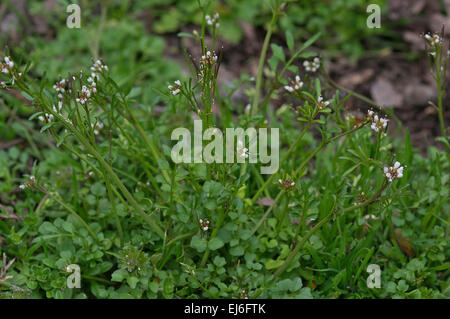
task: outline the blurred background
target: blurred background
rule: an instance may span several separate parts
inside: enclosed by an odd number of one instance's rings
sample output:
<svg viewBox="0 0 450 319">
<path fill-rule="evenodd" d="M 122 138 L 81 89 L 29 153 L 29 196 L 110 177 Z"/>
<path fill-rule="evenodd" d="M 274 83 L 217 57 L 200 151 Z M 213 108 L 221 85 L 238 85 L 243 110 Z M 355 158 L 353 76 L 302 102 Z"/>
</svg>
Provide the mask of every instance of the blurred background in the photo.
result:
<svg viewBox="0 0 450 319">
<path fill-rule="evenodd" d="M 34 0 L 0 0 L 0 48 L 8 47 L 15 61 L 32 62 L 31 75 L 38 79 L 44 76 L 52 82 L 89 66 L 94 58 L 100 57 L 109 65 L 112 75 L 120 85 L 134 87 L 132 94 L 143 103 L 163 108 L 157 89 L 166 89 L 168 83 L 188 72 L 187 64 L 183 55 L 184 49 L 194 56 L 199 54 L 199 47 L 191 38 L 178 36 L 179 32 L 190 33 L 200 28 L 202 17 L 197 0 L 120 0 L 98 1 Z M 288 3 L 273 39 L 274 43 L 285 44 L 285 30 L 290 30 L 299 44 L 319 31 L 323 34 L 313 48 L 323 59 L 326 71 L 339 85 L 364 95 L 381 105 L 392 106 L 411 134 L 413 145 L 423 150 L 439 135 L 437 113 L 427 102 L 437 100 L 437 92 L 431 76 L 420 34 L 430 31 L 439 32 L 443 26 L 450 31 L 450 0 L 299 0 Z M 219 76 L 221 85 L 229 84 L 244 72 L 251 76 L 256 75 L 259 55 L 271 13 L 270 7 L 260 0 L 223 0 L 212 3 L 211 11 L 220 13 L 220 22 L 218 47 L 223 46 L 224 58 Z M 0 149 L 7 149 L 24 134 L 33 135 L 31 124 L 24 121 L 32 112 L 25 99 L 16 91 L 3 89 L 0 93 Z M 381 29 L 369 29 L 366 25 L 368 4 L 377 3 L 382 9 Z M 66 26 L 67 6 L 75 2 L 81 6 L 81 29 L 71 29 Z M 365 110 L 370 105 L 351 98 L 346 104 L 350 111 Z M 245 92 L 240 92 L 236 103 L 245 103 Z"/>
</svg>

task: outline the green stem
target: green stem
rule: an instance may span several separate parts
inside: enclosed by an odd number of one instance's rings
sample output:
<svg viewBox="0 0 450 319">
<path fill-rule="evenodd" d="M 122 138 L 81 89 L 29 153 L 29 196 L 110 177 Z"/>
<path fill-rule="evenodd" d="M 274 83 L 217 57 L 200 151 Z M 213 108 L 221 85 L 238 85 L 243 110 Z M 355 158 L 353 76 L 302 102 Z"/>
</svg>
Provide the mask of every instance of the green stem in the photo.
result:
<svg viewBox="0 0 450 319">
<path fill-rule="evenodd" d="M 256 87 L 254 99 L 250 109 L 249 116 L 253 116 L 257 113 L 260 94 L 261 89 L 262 85 L 263 71 L 267 53 L 268 48 L 273 31 L 278 15 L 278 5 L 277 8 L 274 8 L 272 19 L 265 37 L 259 61 L 258 72 L 256 82 Z"/>
<path fill-rule="evenodd" d="M 210 241 L 211 240 L 216 237 L 217 234 L 226 216 L 227 210 L 223 210 L 220 215 L 216 225 L 210 237 Z M 202 258 L 200 265 L 200 267 L 204 267 L 208 259 L 210 251 L 211 250 L 207 247 Z"/>
<path fill-rule="evenodd" d="M 285 196 L 285 202 L 282 209 L 282 212 L 277 229 L 277 233 L 279 233 L 280 232 L 286 218 L 288 212 L 289 200 L 289 196 L 288 192 L 284 191 Z"/>
</svg>

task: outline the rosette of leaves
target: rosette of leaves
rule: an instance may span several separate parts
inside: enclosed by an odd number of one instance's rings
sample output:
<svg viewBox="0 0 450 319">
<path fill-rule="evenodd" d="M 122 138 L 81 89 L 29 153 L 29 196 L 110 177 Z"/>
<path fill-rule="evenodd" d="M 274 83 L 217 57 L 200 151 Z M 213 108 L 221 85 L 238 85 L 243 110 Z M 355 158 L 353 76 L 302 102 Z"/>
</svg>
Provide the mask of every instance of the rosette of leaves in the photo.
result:
<svg viewBox="0 0 450 319">
<path fill-rule="evenodd" d="M 119 267 L 128 271 L 132 272 L 136 270 L 140 272 L 145 272 L 147 268 L 149 261 L 148 257 L 142 250 L 135 247 L 130 246 L 125 248 L 120 252 L 120 256 Z"/>
</svg>

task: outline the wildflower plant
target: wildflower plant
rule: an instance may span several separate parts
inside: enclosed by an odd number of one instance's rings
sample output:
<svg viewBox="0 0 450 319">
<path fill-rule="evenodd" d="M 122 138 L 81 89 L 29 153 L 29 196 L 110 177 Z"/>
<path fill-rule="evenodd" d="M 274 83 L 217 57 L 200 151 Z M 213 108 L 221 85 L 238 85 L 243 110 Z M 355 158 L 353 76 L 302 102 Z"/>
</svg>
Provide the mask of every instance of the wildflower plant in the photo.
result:
<svg viewBox="0 0 450 319">
<path fill-rule="evenodd" d="M 446 145 L 447 149 L 449 148 L 447 128 L 444 121 L 444 108 L 445 110 L 444 100 L 447 95 L 446 89 L 447 83 L 447 73 L 450 57 L 450 45 L 444 41 L 445 34 L 443 26 L 441 33 L 427 33 L 423 35 L 428 60 L 431 71 L 431 74 L 436 83 L 438 90 L 438 100 L 436 106 L 433 102 L 429 102 L 437 111 L 439 120 L 441 135 L 441 141 Z"/>
<path fill-rule="evenodd" d="M 391 139 L 388 110 L 370 109 L 365 116 L 349 114 L 345 104 L 350 95 L 330 87 L 324 72 L 325 58 L 320 58 L 313 46 L 321 35 L 317 34 L 301 44 L 296 43 L 292 34 L 285 32 L 285 44 L 276 44 L 272 37 L 289 3 L 271 0 L 272 18 L 267 27 L 255 77 L 244 73 L 226 85 L 218 86 L 225 50 L 217 45 L 220 23 L 210 1 L 199 1 L 202 18 L 201 30 L 178 34 L 194 40 L 199 49 L 197 54 L 185 52 L 189 74 L 166 77 L 156 91 L 161 94 L 150 105 L 139 95 L 141 81 L 130 83 L 115 76 L 116 65 L 108 65 L 110 51 L 75 73 L 58 75 L 58 80 L 36 79 L 31 69 L 32 63 L 22 65 L 20 55 L 7 52 L 2 58 L 0 79 L 7 90 L 18 90 L 34 110 L 29 120 L 47 135 L 57 156 L 40 157 L 14 187 L 16 195 L 27 202 L 21 208 L 36 211 L 16 220 L 17 231 L 0 220 L 0 229 L 8 228 L 7 241 L 17 260 L 32 265 L 21 271 L 13 269 L 17 263 L 8 266 L 8 279 L 31 290 L 36 297 L 62 298 L 94 296 L 100 298 L 250 298 L 373 297 L 444 296 L 439 289 L 443 282 L 430 268 L 445 272 L 447 225 L 441 215 L 448 206 L 448 175 L 441 172 L 449 167 L 446 154 L 435 149 L 431 151 L 432 166 L 413 151 L 408 133 L 403 141 Z M 209 129 L 244 128 L 280 128 L 280 167 L 274 174 L 262 175 L 258 169 L 265 163 L 251 163 L 252 151 L 250 137 L 236 140 L 235 155 L 243 160 L 230 163 L 176 163 L 171 160 L 171 131 L 181 126 L 190 128 L 198 118 L 202 121 L 202 134 Z M 385 288 L 369 289 L 366 284 L 365 270 L 370 263 L 379 263 L 387 271 Z M 79 263 L 82 273 L 82 289 L 78 292 L 66 289 L 64 266 Z M 428 40 L 434 63 L 444 66 L 442 43 Z M 245 95 L 241 102 L 233 100 L 233 95 L 241 88 Z M 433 291 L 426 290 L 415 278 L 422 278 Z M 422 184 L 433 190 L 424 194 Z M 442 72 L 438 74 L 439 83 L 444 83 Z M 404 245 L 413 240 L 414 249 Z"/>
</svg>

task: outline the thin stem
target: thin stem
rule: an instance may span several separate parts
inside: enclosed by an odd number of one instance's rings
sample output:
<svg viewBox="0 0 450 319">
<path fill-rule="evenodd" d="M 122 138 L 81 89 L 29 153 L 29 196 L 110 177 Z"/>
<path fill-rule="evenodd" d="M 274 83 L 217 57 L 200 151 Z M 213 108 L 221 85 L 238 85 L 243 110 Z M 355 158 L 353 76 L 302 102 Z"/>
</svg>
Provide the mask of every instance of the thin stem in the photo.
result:
<svg viewBox="0 0 450 319">
<path fill-rule="evenodd" d="M 249 114 L 249 116 L 253 116 L 257 113 L 260 94 L 262 83 L 264 64 L 265 64 L 267 52 L 271 37 L 278 15 L 278 6 L 274 9 L 272 19 L 267 32 L 265 38 L 263 45 L 259 62 L 258 71 L 256 82 L 256 88 L 254 97 Z"/>
</svg>

